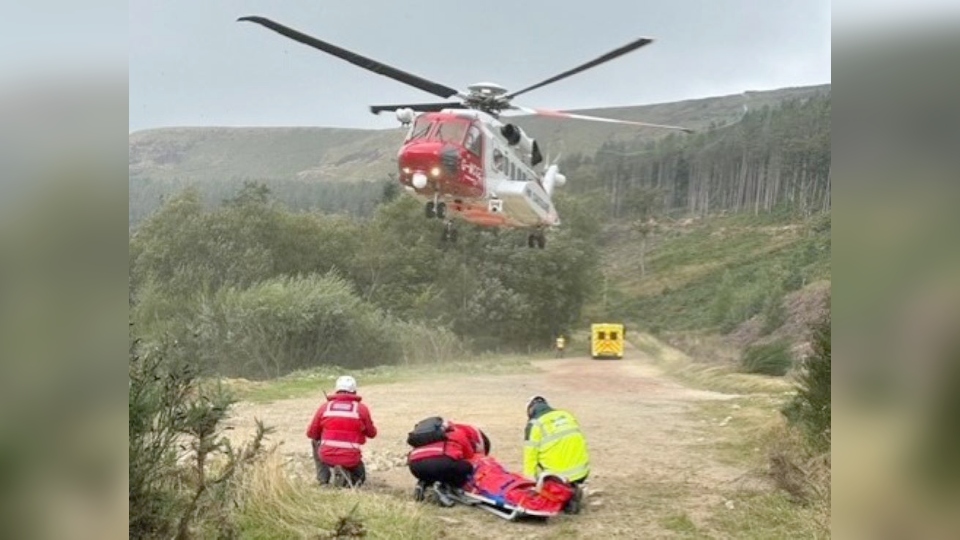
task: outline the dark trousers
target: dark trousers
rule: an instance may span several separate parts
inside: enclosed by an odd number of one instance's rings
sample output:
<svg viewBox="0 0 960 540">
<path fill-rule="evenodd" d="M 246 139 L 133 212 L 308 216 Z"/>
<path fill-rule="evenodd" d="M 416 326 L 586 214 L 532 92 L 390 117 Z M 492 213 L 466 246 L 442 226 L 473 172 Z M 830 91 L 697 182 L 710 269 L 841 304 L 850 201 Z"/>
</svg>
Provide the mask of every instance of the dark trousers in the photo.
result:
<svg viewBox="0 0 960 540">
<path fill-rule="evenodd" d="M 430 458 L 410 463 L 409 467 L 412 474 L 419 480 L 429 485 L 437 482 L 458 488 L 463 486 L 473 471 L 473 467 L 467 460 L 455 460 L 447 456 Z"/>
<path fill-rule="evenodd" d="M 332 467 L 322 462 L 318 454 L 319 445 L 319 441 L 312 440 L 312 452 L 317 472 L 316 473 L 317 481 L 322 484 L 329 484 L 332 476 Z M 355 467 L 351 468 L 343 467 L 346 472 L 350 475 L 350 481 L 356 486 L 362 485 L 365 481 L 365 467 L 362 461 Z"/>
</svg>

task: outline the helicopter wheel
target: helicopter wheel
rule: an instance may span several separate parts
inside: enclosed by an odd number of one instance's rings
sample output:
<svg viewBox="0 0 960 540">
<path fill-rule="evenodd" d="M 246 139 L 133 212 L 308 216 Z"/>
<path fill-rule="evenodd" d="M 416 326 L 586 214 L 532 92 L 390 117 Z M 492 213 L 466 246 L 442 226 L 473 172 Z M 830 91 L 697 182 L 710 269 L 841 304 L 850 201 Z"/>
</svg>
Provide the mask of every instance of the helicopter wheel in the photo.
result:
<svg viewBox="0 0 960 540">
<path fill-rule="evenodd" d="M 446 205 L 444 202 L 440 202 L 435 205 L 435 213 L 437 218 L 442 219 L 446 218 Z"/>
<path fill-rule="evenodd" d="M 445 226 L 441 239 L 442 242 L 447 243 L 445 242 L 455 243 L 457 242 L 458 232 L 456 228 L 454 227 L 452 222 L 448 221 Z"/>
<path fill-rule="evenodd" d="M 425 216 L 429 219 L 436 217 L 435 205 L 432 201 L 428 201 L 425 206 Z"/>
<path fill-rule="evenodd" d="M 546 241 L 545 235 L 541 232 L 529 234 L 527 244 L 528 248 L 532 248 L 536 247 L 542 249 L 545 247 Z"/>
</svg>

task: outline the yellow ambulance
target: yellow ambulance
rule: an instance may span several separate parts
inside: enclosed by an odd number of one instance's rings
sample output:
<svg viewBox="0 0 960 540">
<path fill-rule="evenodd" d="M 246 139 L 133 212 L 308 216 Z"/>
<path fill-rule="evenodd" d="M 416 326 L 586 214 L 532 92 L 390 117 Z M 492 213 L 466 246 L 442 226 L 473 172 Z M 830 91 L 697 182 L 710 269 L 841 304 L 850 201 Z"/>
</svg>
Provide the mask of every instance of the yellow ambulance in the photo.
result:
<svg viewBox="0 0 960 540">
<path fill-rule="evenodd" d="M 624 351 L 624 339 L 625 329 L 623 324 L 603 323 L 591 325 L 591 355 L 593 359 L 609 358 L 622 359 Z"/>
</svg>

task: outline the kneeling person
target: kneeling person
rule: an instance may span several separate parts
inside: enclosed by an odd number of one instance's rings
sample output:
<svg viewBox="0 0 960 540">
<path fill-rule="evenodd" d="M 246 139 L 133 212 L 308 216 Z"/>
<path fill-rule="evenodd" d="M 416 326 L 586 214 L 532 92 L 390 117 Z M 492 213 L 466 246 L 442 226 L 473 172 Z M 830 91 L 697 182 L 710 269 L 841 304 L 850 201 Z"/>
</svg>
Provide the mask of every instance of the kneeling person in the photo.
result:
<svg viewBox="0 0 960 540">
<path fill-rule="evenodd" d="M 590 474 L 590 462 L 586 440 L 575 417 L 568 411 L 552 408 L 543 396 L 534 396 L 528 401 L 526 410 L 528 420 L 525 430 L 525 441 L 523 459 L 525 477 L 537 479 L 546 474 L 554 475 L 564 479 L 575 487 L 577 493 L 565 510 L 571 513 L 578 513 L 582 494 L 582 485 Z"/>
<path fill-rule="evenodd" d="M 408 465 L 411 472 L 419 481 L 418 498 L 422 495 L 422 491 L 425 487 L 438 483 L 444 486 L 461 489 L 473 472 L 473 465 L 469 460 L 478 454 L 486 455 L 490 448 L 490 441 L 482 431 L 470 425 L 444 421 L 438 417 L 423 420 L 408 437 L 408 444 L 415 447 L 408 455 Z"/>
<path fill-rule="evenodd" d="M 350 376 L 342 376 L 336 380 L 336 390 L 318 410 L 307 430 L 307 436 L 312 442 L 314 457 L 317 468 L 317 480 L 322 484 L 330 483 L 332 467 L 340 466 L 349 472 L 353 485 L 361 485 L 365 480 L 365 469 L 362 459 L 361 448 L 368 438 L 376 438 L 377 432 L 368 407 L 360 402 L 362 398 L 356 393 L 356 380 Z"/>
</svg>

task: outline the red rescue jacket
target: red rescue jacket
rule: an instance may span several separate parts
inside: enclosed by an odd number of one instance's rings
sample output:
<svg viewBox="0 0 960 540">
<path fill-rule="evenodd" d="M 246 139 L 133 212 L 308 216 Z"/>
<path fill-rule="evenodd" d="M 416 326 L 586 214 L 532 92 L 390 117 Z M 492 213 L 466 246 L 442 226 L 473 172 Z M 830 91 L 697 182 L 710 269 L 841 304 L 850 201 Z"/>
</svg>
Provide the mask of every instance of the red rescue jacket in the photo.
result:
<svg viewBox="0 0 960 540">
<path fill-rule="evenodd" d="M 367 438 L 376 438 L 377 430 L 372 420 L 369 409 L 361 402 L 361 396 L 344 392 L 338 392 L 328 397 L 327 401 L 316 412 L 307 430 L 307 437 L 313 440 L 319 440 L 318 456 L 323 463 L 333 466 L 356 467 L 362 460 L 361 446 L 365 443 Z"/>
<path fill-rule="evenodd" d="M 446 432 L 447 440 L 435 442 L 412 450 L 408 455 L 409 463 L 442 456 L 446 456 L 456 460 L 470 459 L 476 454 L 482 454 L 484 449 L 479 430 L 469 425 L 450 423 L 450 429 Z"/>
</svg>

